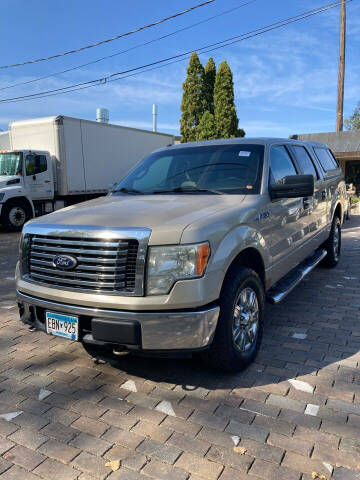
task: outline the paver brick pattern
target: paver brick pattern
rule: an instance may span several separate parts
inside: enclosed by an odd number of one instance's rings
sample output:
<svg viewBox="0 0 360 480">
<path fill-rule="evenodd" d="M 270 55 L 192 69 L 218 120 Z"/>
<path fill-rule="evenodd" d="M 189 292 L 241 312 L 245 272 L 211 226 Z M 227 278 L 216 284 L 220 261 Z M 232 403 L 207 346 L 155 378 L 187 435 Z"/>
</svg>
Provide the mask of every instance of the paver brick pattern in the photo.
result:
<svg viewBox="0 0 360 480">
<path fill-rule="evenodd" d="M 79 344 L 33 332 L 19 322 L 12 279 L 17 255 L 18 234 L 0 233 L 0 260 L 3 266 L 0 290 L 0 480 L 89 480 L 93 479 L 126 480 L 310 480 L 314 471 L 330 480 L 354 480 L 360 477 L 360 217 L 355 215 L 343 228 L 343 253 L 340 265 L 334 271 L 318 268 L 278 306 L 267 306 L 263 347 L 255 363 L 243 372 L 232 375 L 219 374 L 206 368 L 195 358 L 191 360 L 125 357 L 112 364 L 95 364 Z M 120 470 L 113 472 L 104 464 L 110 460 L 120 460 Z M 244 455 L 233 451 L 236 444 L 245 447 Z"/>
</svg>

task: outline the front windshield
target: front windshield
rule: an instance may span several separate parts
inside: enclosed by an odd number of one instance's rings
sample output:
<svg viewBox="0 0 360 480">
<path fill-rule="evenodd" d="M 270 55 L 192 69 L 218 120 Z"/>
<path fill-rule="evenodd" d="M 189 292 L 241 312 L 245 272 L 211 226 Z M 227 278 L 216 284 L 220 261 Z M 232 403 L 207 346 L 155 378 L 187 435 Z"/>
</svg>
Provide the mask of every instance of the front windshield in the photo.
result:
<svg viewBox="0 0 360 480">
<path fill-rule="evenodd" d="M 113 194 L 146 194 L 189 193 L 244 194 L 258 194 L 260 190 L 264 152 L 264 145 L 240 143 L 236 144 L 229 144 L 168 149 L 150 155 L 114 188 Z"/>
<path fill-rule="evenodd" d="M 20 152 L 15 153 L 12 152 L 8 153 L 0 153 L 0 175 L 20 175 L 22 171 L 22 153 Z"/>
</svg>

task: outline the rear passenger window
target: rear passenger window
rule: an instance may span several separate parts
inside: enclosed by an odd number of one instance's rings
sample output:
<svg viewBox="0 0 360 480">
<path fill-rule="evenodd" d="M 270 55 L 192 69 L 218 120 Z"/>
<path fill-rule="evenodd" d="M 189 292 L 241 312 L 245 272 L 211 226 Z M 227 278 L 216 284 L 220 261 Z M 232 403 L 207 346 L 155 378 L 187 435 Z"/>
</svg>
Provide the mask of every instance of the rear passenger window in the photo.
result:
<svg viewBox="0 0 360 480">
<path fill-rule="evenodd" d="M 300 146 L 293 146 L 293 149 L 295 153 L 296 157 L 297 160 L 304 174 L 313 175 L 315 180 L 317 180 L 318 179 L 318 175 L 312 160 L 309 155 L 307 151 L 304 147 Z"/>
<path fill-rule="evenodd" d="M 297 173 L 293 163 L 287 150 L 284 146 L 275 146 L 271 148 L 270 159 L 270 180 L 271 184 L 279 184 L 284 183 L 284 177 L 291 175 L 296 175 Z"/>
<path fill-rule="evenodd" d="M 333 170 L 338 168 L 338 166 L 336 161 L 330 152 L 330 151 L 324 148 L 314 148 L 314 150 L 325 172 L 326 171 Z"/>
</svg>

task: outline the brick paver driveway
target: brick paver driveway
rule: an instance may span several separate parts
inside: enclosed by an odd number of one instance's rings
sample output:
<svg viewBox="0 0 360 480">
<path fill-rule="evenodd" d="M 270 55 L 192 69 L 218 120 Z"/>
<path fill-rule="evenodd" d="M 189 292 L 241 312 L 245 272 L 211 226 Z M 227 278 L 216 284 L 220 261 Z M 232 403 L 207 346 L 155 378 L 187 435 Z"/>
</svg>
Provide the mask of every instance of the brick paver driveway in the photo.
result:
<svg viewBox="0 0 360 480">
<path fill-rule="evenodd" d="M 19 323 L 14 301 L 13 271 L 17 254 L 17 235 L 0 233 L 1 298 L 0 311 L 0 480 L 65 479 L 154 479 L 309 480 L 316 471 L 320 478 L 343 480 L 360 479 L 360 216 L 352 218 L 344 227 L 342 261 L 336 270 L 317 269 L 281 305 L 268 308 L 263 348 L 255 364 L 245 372 L 235 375 L 221 375 L 205 369 L 197 360 L 150 359 L 130 357 L 120 359 L 116 365 L 96 365 L 82 350 L 81 345 L 30 331 Z M 114 472 L 104 464 L 110 460 L 120 460 L 120 469 Z M 233 451 L 236 445 L 244 448 Z"/>
</svg>

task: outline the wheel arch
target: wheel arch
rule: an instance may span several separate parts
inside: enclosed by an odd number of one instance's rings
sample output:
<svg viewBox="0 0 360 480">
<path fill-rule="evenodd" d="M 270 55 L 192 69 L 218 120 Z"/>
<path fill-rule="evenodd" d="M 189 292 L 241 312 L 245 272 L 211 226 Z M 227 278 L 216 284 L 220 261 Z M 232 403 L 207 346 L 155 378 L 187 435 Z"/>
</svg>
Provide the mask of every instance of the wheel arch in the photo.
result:
<svg viewBox="0 0 360 480">
<path fill-rule="evenodd" d="M 240 267 L 244 267 L 249 268 L 255 271 L 258 275 L 262 282 L 265 288 L 266 283 L 265 274 L 265 264 L 263 258 L 261 254 L 256 248 L 252 247 L 247 247 L 237 254 L 237 255 L 232 261 L 227 270 L 224 278 L 223 285 L 227 279 L 234 271 Z"/>
<path fill-rule="evenodd" d="M 3 209 L 6 206 L 13 204 L 15 204 L 19 201 L 25 203 L 29 209 L 29 210 L 31 214 L 31 218 L 33 218 L 35 215 L 33 203 L 25 196 L 15 196 L 17 197 L 12 197 L 5 201 L 3 205 Z"/>
<path fill-rule="evenodd" d="M 338 217 L 341 223 L 343 223 L 343 209 L 341 203 L 342 202 L 338 202 L 335 207 L 334 211 L 333 218 L 336 216 Z"/>
</svg>

